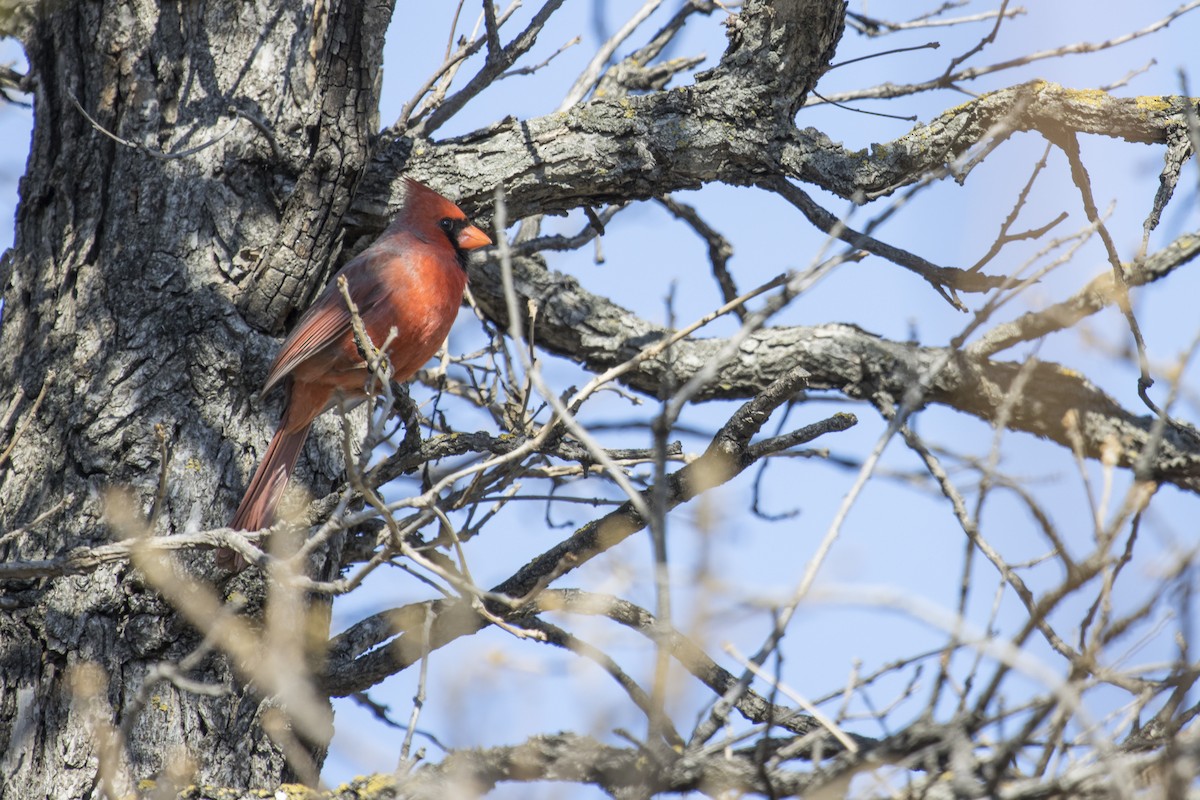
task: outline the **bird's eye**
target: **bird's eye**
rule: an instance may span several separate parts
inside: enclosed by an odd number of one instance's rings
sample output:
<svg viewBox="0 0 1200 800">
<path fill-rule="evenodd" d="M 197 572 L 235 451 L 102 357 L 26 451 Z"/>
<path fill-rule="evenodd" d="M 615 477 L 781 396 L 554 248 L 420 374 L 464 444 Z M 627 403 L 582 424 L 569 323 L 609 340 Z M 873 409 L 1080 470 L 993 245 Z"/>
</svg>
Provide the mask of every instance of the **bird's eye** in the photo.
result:
<svg viewBox="0 0 1200 800">
<path fill-rule="evenodd" d="M 440 228 L 449 235 L 453 233 L 454 227 L 454 221 L 449 218 L 443 218 L 439 223 Z"/>
</svg>

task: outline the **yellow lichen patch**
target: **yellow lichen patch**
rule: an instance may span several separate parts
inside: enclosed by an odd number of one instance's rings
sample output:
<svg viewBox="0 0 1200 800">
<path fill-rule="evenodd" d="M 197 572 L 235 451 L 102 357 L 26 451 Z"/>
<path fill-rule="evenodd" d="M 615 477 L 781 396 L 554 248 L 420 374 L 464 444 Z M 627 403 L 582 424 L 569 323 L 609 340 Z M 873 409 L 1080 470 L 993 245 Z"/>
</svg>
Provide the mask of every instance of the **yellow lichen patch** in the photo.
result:
<svg viewBox="0 0 1200 800">
<path fill-rule="evenodd" d="M 628 98 L 622 96 L 618 102 L 621 107 L 624 111 L 624 116 L 627 118 L 632 118 L 637 114 L 632 104 Z"/>
<path fill-rule="evenodd" d="M 353 781 L 357 795 L 364 800 L 381 796 L 395 790 L 395 781 L 390 775 L 382 774 L 375 774 L 370 776 L 357 778 Z"/>
<path fill-rule="evenodd" d="M 1171 104 L 1169 100 L 1162 96 L 1139 96 L 1134 99 L 1135 107 L 1140 111 L 1147 114 L 1155 114 L 1167 112 L 1171 110 Z"/>
<path fill-rule="evenodd" d="M 302 784 L 281 784 L 273 795 L 280 800 L 315 800 L 320 796 L 316 791 L 309 787 Z"/>
<path fill-rule="evenodd" d="M 1102 90 L 1096 89 L 1077 89 L 1075 90 L 1067 90 L 1067 96 L 1071 99 L 1078 102 L 1096 106 L 1101 105 L 1112 99 L 1111 95 Z"/>
</svg>

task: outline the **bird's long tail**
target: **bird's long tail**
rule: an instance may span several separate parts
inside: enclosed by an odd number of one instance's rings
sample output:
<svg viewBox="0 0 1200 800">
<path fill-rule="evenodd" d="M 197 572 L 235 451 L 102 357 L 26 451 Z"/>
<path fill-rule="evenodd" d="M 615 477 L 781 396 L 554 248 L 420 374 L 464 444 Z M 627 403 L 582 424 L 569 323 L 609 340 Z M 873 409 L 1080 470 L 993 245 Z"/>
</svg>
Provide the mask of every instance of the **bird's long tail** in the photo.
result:
<svg viewBox="0 0 1200 800">
<path fill-rule="evenodd" d="M 312 417 L 297 424 L 291 418 L 296 404 L 293 397 L 287 410 L 248 486 L 230 525 L 234 530 L 257 531 L 273 524 L 277 506 L 283 495 L 311 426 Z M 246 562 L 236 551 L 226 548 L 218 548 L 215 557 L 218 566 L 235 572 L 245 568 Z"/>
</svg>

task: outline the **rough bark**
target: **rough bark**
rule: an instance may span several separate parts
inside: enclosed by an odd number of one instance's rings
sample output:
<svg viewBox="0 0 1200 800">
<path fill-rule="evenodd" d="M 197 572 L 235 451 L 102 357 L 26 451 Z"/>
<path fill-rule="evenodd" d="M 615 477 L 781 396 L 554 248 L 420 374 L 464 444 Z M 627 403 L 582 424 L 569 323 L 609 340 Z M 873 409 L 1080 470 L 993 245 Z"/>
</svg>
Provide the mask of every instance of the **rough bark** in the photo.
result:
<svg viewBox="0 0 1200 800">
<path fill-rule="evenodd" d="M 1138 144 L 1166 144 L 1185 124 L 1195 100 L 1177 96 L 1118 98 L 1100 90 L 1076 90 L 1041 81 L 1010 87 L 958 105 L 895 140 L 874 145 L 868 150 L 851 150 L 820 132 L 762 112 L 765 103 L 753 85 L 717 70 L 695 84 L 649 95 L 595 99 L 564 112 L 526 120 L 509 119 L 467 136 L 430 143 L 398 138 L 382 143 L 366 175 L 354 209 L 365 216 L 401 196 L 399 173 L 446 176 L 462 193 L 465 208 L 483 212 L 491 205 L 491 188 L 498 183 L 507 191 L 510 217 L 564 211 L 584 205 L 634 198 L 649 198 L 715 181 L 748 186 L 764 175 L 787 175 L 848 199 L 870 200 L 891 194 L 951 162 L 985 138 L 1003 131 L 1071 131 L 1107 136 Z"/>
<path fill-rule="evenodd" d="M 1085 456 L 1097 459 L 1110 443 L 1118 444 L 1118 464 L 1132 468 L 1152 441 L 1159 442 L 1154 415 L 1131 413 L 1079 373 L 1054 363 L 1038 364 L 1035 375 L 1040 391 L 1013 396 L 1009 390 L 1022 365 L 961 352 L 952 354 L 945 349 L 893 342 L 851 325 L 833 324 L 809 327 L 771 327 L 751 334 L 722 366 L 717 378 L 698 391 L 697 400 L 748 398 L 799 363 L 811 372 L 808 386 L 875 401 L 901 402 L 915 379 L 928 381 L 925 402 L 943 405 L 987 421 L 996 420 L 1003 405 L 1012 403 L 1006 426 L 1072 447 L 1072 434 L 1063 420 L 1070 411 L 1076 416 Z M 538 307 L 539 343 L 543 348 L 578 361 L 595 370 L 607 369 L 668 336 L 669 332 L 640 318 L 606 298 L 587 291 L 574 277 L 548 270 L 538 259 L 518 259 L 513 267 L 517 295 Z M 694 337 L 674 345 L 670 361 L 648 358 L 620 379 L 628 385 L 653 397 L 667 384 L 681 385 L 722 353 L 725 340 Z M 1200 437 L 1190 426 L 1167 424 L 1144 476 L 1200 492 Z M 1136 283 L 1157 279 L 1196 257 L 1198 239 L 1189 236 L 1149 259 L 1130 281 Z M 490 315 L 508 324 L 498 267 L 483 265 L 472 283 L 475 299 Z M 1112 291 L 1089 290 L 1090 305 L 1079 317 L 1112 303 Z"/>
<path fill-rule="evenodd" d="M 276 331 L 322 279 L 339 242 L 340 222 L 368 156 L 368 138 L 378 129 L 377 98 L 382 39 L 391 3 L 205 3 L 42 3 L 24 35 L 35 99 L 35 129 L 18 211 L 16 244 L 3 265 L 4 324 L 0 347 L 0 384 L 24 393 L 20 414 L 30 422 L 0 469 L 0 530 L 29 529 L 0 543 L 0 559 L 36 559 L 110 540 L 104 494 L 116 486 L 131 489 L 138 512 L 156 511 L 153 530 L 161 535 L 221 526 L 267 438 L 268 415 L 251 398 L 267 366 L 268 344 L 249 324 Z M 104 726 L 126 724 L 135 697 L 154 664 L 182 659 L 201 639 L 127 564 L 63 580 L 6 585 L 0 635 L 3 687 L 0 693 L 0 797 L 86 797 L 97 791 Z M 194 694 L 162 681 L 129 730 L 129 776 L 136 780 L 174 771 L 223 786 L 272 786 L 294 775 L 263 727 L 264 699 L 236 677 L 237 666 L 214 652 L 189 677 L 222 690 L 217 696 Z M 341 464 L 316 445 L 308 449 L 316 486 L 326 486 Z M 191 569 L 209 573 L 207 553 L 192 558 Z M 32 418 L 31 400 L 48 387 Z"/>
</svg>

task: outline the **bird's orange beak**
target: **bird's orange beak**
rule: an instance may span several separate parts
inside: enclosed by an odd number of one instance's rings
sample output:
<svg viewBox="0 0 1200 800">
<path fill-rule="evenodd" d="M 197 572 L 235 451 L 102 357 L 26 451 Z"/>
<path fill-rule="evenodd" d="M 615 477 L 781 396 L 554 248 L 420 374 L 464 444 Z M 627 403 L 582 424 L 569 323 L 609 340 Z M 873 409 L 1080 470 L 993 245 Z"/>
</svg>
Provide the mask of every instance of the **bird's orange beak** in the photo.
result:
<svg viewBox="0 0 1200 800">
<path fill-rule="evenodd" d="M 485 234 L 481 229 L 473 225 L 467 225 L 460 230 L 457 236 L 456 241 L 458 248 L 465 251 L 487 246 L 493 243 L 490 237 Z"/>
</svg>

